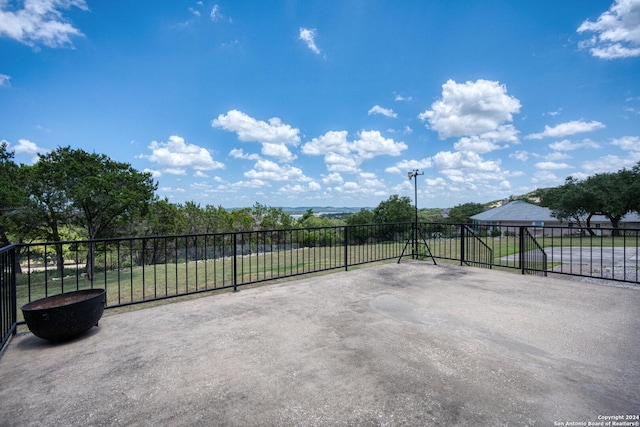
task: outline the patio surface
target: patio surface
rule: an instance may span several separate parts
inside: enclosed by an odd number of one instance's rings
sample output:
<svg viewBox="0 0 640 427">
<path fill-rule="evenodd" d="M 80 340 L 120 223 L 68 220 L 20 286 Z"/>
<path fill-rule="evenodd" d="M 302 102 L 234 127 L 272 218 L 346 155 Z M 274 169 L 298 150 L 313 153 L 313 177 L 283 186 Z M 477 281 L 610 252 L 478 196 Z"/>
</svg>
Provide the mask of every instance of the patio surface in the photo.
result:
<svg viewBox="0 0 640 427">
<path fill-rule="evenodd" d="M 403 262 L 308 278 L 118 314 L 105 313 L 98 328 L 73 341 L 54 346 L 26 332 L 14 337 L 0 356 L 0 426 L 56 425 L 73 426 L 126 425 L 130 426 L 257 425 L 552 425 L 556 423 L 602 421 L 600 417 L 640 414 L 640 290 L 450 265 L 435 266 L 427 262 Z"/>
</svg>

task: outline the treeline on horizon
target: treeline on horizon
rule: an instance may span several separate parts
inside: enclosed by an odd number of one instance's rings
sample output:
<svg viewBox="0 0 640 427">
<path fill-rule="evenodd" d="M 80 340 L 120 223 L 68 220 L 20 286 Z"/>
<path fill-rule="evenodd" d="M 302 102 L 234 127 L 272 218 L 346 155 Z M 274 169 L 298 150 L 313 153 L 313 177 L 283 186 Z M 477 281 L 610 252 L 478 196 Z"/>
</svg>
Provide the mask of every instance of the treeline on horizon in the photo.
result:
<svg viewBox="0 0 640 427">
<path fill-rule="evenodd" d="M 264 205 L 257 202 L 251 207 L 232 209 L 190 202 L 175 204 L 156 196 L 157 185 L 149 173 L 136 171 L 130 164 L 113 161 L 108 156 L 63 146 L 42 156 L 32 165 L 16 164 L 13 160 L 14 153 L 8 150 L 6 142 L 0 145 L 0 246 L 16 243 L 165 235 L 204 234 L 226 232 L 402 222 L 415 221 L 415 209 L 410 198 L 392 195 L 372 209 L 364 208 L 354 213 L 316 216 L 310 208 L 297 220 L 282 208 Z M 514 198 L 549 207 L 556 218 L 580 222 L 585 220 L 587 228 L 592 215 L 605 215 L 616 229 L 621 218 L 629 212 L 640 212 L 640 161 L 631 169 L 623 169 L 615 173 L 600 173 L 582 180 L 568 177 L 562 186 L 537 190 L 524 196 Z M 447 209 L 419 209 L 418 220 L 424 222 L 468 223 L 470 217 L 487 209 L 488 204 L 466 203 Z"/>
</svg>

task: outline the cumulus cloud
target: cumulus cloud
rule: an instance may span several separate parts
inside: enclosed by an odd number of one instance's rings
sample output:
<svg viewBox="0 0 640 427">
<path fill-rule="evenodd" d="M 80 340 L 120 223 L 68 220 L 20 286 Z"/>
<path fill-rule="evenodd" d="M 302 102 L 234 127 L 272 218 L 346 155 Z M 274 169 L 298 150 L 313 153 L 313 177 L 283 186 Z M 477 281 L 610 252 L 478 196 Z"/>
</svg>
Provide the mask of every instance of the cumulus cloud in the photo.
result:
<svg viewBox="0 0 640 427">
<path fill-rule="evenodd" d="M 502 124 L 513 120 L 513 114 L 519 112 L 521 106 L 519 100 L 507 94 L 507 87 L 496 81 L 489 81 L 480 79 L 475 82 L 468 81 L 464 83 L 458 83 L 449 79 L 442 87 L 442 95 L 441 99 L 433 103 L 430 110 L 426 110 L 417 117 L 423 121 L 428 120 L 430 128 L 436 131 L 441 139 L 459 136 L 475 135 L 495 130 Z"/>
<path fill-rule="evenodd" d="M 571 166 L 565 163 L 561 163 L 549 161 L 545 162 L 539 162 L 535 164 L 536 169 L 541 170 L 555 170 L 566 169 L 571 168 Z"/>
<path fill-rule="evenodd" d="M 405 174 L 410 171 L 415 169 L 422 170 L 427 169 L 432 167 L 432 162 L 431 158 L 426 158 L 421 160 L 405 160 L 398 162 L 391 166 L 385 169 L 385 172 L 395 174 Z"/>
<path fill-rule="evenodd" d="M 368 115 L 371 115 L 376 114 L 385 116 L 391 118 L 395 118 L 397 117 L 397 113 L 396 113 L 391 109 L 384 108 L 378 105 L 374 105 L 368 112 Z"/>
<path fill-rule="evenodd" d="M 280 165 L 269 160 L 258 160 L 252 169 L 244 174 L 247 178 L 260 180 L 275 181 L 287 181 L 308 182 L 312 180 L 305 176 L 301 169 L 288 165 Z"/>
<path fill-rule="evenodd" d="M 543 132 L 530 134 L 525 137 L 527 139 L 542 139 L 548 137 L 563 137 L 579 133 L 591 132 L 600 129 L 605 128 L 605 125 L 598 121 L 584 122 L 586 121 L 571 121 L 562 123 L 552 127 L 545 124 L 545 129 Z"/>
<path fill-rule="evenodd" d="M 617 146 L 626 151 L 640 151 L 640 136 L 626 136 L 621 138 L 613 139 L 612 144 Z"/>
<path fill-rule="evenodd" d="M 590 39 L 580 42 L 579 47 L 586 49 L 595 57 L 609 60 L 614 59 L 640 56 L 640 0 L 616 0 L 607 11 L 601 14 L 596 21 L 585 20 L 577 29 L 577 33 L 595 33 Z"/>
<path fill-rule="evenodd" d="M 302 153 L 309 155 L 324 155 L 325 164 L 330 172 L 355 173 L 359 171 L 359 165 L 364 161 L 382 155 L 389 155 L 396 156 L 409 147 L 403 142 L 398 142 L 392 139 L 383 137 L 379 131 L 360 131 L 358 140 L 348 141 L 348 133 L 344 131 L 330 131 L 325 134 L 313 139 L 302 146 Z"/>
<path fill-rule="evenodd" d="M 271 118 L 266 122 L 258 120 L 240 111 L 234 109 L 229 111 L 225 114 L 220 114 L 217 119 L 212 120 L 212 126 L 220 128 L 237 134 L 239 140 L 244 142 L 279 143 L 296 146 L 300 141 L 299 130 L 283 123 L 279 118 L 275 117 Z"/>
<path fill-rule="evenodd" d="M 253 160 L 253 161 L 261 159 L 259 155 L 254 153 L 250 154 L 248 154 L 244 153 L 243 149 L 239 149 L 235 148 L 229 152 L 229 154 L 232 158 L 248 160 Z"/>
<path fill-rule="evenodd" d="M 83 36 L 82 32 L 76 28 L 63 16 L 62 10 L 76 7 L 87 12 L 88 8 L 84 0 L 25 0 L 22 9 L 13 9 L 7 1 L 0 1 L 0 36 L 8 37 L 30 46 L 36 46 L 40 44 L 54 48 L 72 45 L 71 37 Z"/>
<path fill-rule="evenodd" d="M 548 145 L 550 148 L 556 151 L 572 151 L 577 149 L 586 148 L 600 148 L 600 145 L 593 141 L 589 139 L 585 139 L 581 142 L 573 142 L 569 140 L 565 139 L 566 140 L 559 141 Z"/>
<path fill-rule="evenodd" d="M 212 126 L 236 133 L 240 141 L 247 142 L 258 142 L 262 144 L 262 155 L 273 157 L 282 162 L 292 162 L 296 157 L 286 146 L 296 146 L 300 143 L 299 129 L 293 128 L 289 125 L 283 123 L 279 118 L 275 117 L 271 118 L 266 122 L 256 119 L 238 110 L 230 110 L 225 114 L 221 114 L 211 122 Z"/>
<path fill-rule="evenodd" d="M 50 151 L 50 150 L 42 148 L 37 146 L 37 144 L 29 140 L 25 139 L 19 139 L 17 145 L 13 149 L 16 154 L 22 154 L 31 155 L 44 154 Z"/>
<path fill-rule="evenodd" d="M 322 182 L 325 184 L 329 185 L 342 184 L 344 181 L 342 177 L 339 173 L 332 173 L 326 176 L 323 175 Z"/>
<path fill-rule="evenodd" d="M 172 135 L 167 142 L 152 141 L 148 147 L 153 153 L 149 155 L 141 155 L 140 157 L 145 158 L 163 168 L 165 173 L 178 174 L 185 174 L 188 167 L 197 170 L 210 170 L 224 168 L 224 164 L 213 160 L 208 150 L 195 144 L 187 144 L 183 137 Z"/>
<path fill-rule="evenodd" d="M 305 43 L 310 50 L 317 54 L 321 54 L 321 51 L 316 44 L 315 40 L 317 33 L 315 29 L 309 29 L 301 27 L 299 30 L 299 39 L 305 42 Z"/>
</svg>

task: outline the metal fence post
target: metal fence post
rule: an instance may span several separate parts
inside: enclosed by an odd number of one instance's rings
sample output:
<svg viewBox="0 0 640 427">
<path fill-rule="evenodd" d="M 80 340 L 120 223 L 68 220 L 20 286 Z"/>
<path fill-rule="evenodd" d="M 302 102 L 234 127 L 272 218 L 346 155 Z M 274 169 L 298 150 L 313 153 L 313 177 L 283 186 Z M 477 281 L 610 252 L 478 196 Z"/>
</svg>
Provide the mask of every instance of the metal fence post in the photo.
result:
<svg viewBox="0 0 640 427">
<path fill-rule="evenodd" d="M 345 271 L 348 271 L 348 265 L 349 267 L 348 258 L 348 230 L 349 226 L 345 226 L 344 229 L 344 257 Z"/>
<path fill-rule="evenodd" d="M 519 226 L 519 260 L 521 272 L 521 274 L 525 275 L 525 263 L 526 265 L 525 258 L 525 245 L 524 238 L 525 226 Z"/>
<path fill-rule="evenodd" d="M 460 265 L 464 265 L 465 259 L 465 230 L 465 226 L 461 224 L 460 229 Z"/>
<path fill-rule="evenodd" d="M 234 292 L 237 292 L 237 286 L 238 282 L 237 273 L 237 236 L 237 232 L 233 234 L 233 282 Z"/>
</svg>

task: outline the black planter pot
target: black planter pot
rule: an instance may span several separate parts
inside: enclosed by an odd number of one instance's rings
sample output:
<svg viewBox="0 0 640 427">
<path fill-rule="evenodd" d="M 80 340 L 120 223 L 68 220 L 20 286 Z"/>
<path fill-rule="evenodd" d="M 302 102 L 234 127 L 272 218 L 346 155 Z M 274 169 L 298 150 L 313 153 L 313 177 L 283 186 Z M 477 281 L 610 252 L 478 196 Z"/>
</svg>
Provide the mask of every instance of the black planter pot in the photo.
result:
<svg viewBox="0 0 640 427">
<path fill-rule="evenodd" d="M 106 300 L 106 291 L 102 289 L 89 289 L 60 294 L 33 301 L 21 307 L 25 321 L 30 331 L 35 335 L 41 338 L 52 341 L 63 341 L 71 339 L 87 331 L 97 325 L 103 313 Z"/>
</svg>

